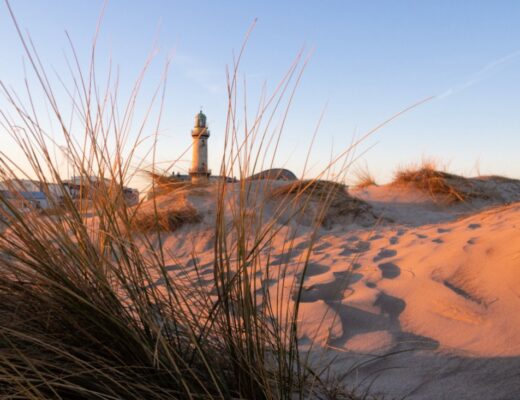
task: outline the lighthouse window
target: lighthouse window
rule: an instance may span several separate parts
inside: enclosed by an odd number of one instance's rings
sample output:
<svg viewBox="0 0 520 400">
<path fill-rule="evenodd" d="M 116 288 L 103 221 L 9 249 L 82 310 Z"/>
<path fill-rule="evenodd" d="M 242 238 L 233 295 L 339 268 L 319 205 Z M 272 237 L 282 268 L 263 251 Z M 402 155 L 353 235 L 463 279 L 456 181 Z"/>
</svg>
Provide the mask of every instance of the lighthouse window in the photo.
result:
<svg viewBox="0 0 520 400">
<path fill-rule="evenodd" d="M 205 142 L 204 138 L 201 142 L 202 146 L 206 145 L 205 144 Z"/>
</svg>

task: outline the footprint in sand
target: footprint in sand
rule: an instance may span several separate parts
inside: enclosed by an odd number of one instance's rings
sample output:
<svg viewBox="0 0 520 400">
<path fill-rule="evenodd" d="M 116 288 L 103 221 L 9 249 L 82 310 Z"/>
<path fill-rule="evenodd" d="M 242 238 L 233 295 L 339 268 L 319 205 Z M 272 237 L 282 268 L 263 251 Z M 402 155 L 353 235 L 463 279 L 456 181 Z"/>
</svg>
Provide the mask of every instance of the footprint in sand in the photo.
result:
<svg viewBox="0 0 520 400">
<path fill-rule="evenodd" d="M 413 233 L 415 234 L 417 238 L 422 239 L 424 239 L 428 237 L 428 236 L 423 234 Z"/>
<path fill-rule="evenodd" d="M 289 264 L 290 262 L 298 259 L 297 257 L 301 254 L 301 250 L 296 248 L 294 248 L 287 251 L 283 252 L 285 253 L 275 255 L 273 256 L 274 260 L 271 263 L 272 266 Z"/>
<path fill-rule="evenodd" d="M 196 268 L 201 268 L 201 259 L 198 257 L 191 257 L 187 262 L 186 267 L 189 268 L 198 267 Z"/>
<path fill-rule="evenodd" d="M 199 275 L 203 276 L 204 275 L 214 274 L 213 263 L 208 263 L 210 264 L 206 264 L 202 265 L 199 271 Z"/>
<path fill-rule="evenodd" d="M 392 320 L 398 323 L 399 315 L 403 312 L 406 307 L 406 302 L 400 298 L 389 295 L 383 292 L 381 292 L 378 296 L 374 304 L 380 308 L 382 313 L 387 314 L 390 318 Z"/>
<path fill-rule="evenodd" d="M 396 235 L 398 236 L 402 236 L 405 232 L 406 234 L 406 230 L 404 229 L 398 229 Z"/>
<path fill-rule="evenodd" d="M 294 246 L 294 249 L 301 250 L 309 249 L 307 248 L 309 247 L 311 242 L 309 240 L 305 240 L 298 244 L 299 245 Z M 314 247 L 315 248 L 319 246 Z"/>
<path fill-rule="evenodd" d="M 313 251 L 318 252 L 320 252 L 327 249 L 331 247 L 331 244 L 329 243 L 323 243 L 313 247 Z M 304 249 L 308 249 L 308 246 L 304 247 L 302 248 Z"/>
<path fill-rule="evenodd" d="M 349 256 L 355 253 L 355 250 L 351 248 L 347 247 L 348 248 L 344 248 L 339 254 L 339 256 Z"/>
<path fill-rule="evenodd" d="M 436 238 L 432 240 L 432 242 L 437 243 L 444 243 L 444 241 L 440 238 Z"/>
<path fill-rule="evenodd" d="M 372 241 L 377 240 L 383 238 L 383 236 L 378 234 L 372 236 L 367 240 Z"/>
<path fill-rule="evenodd" d="M 355 236 L 351 236 L 346 239 L 346 241 L 352 242 L 355 241 L 359 240 L 359 237 L 354 235 Z"/>
<path fill-rule="evenodd" d="M 481 224 L 477 223 L 473 223 L 468 225 L 468 229 L 474 230 L 480 228 L 481 226 Z"/>
<path fill-rule="evenodd" d="M 365 311 L 357 308 L 340 303 L 335 305 L 335 309 L 339 315 L 343 330 L 343 336 L 331 340 L 331 345 L 338 347 L 342 347 L 348 340 L 356 335 L 377 331 L 385 330 L 388 328 L 389 320 L 388 316 Z"/>
<path fill-rule="evenodd" d="M 352 265 L 352 269 L 355 270 L 356 270 L 362 267 L 363 266 L 359 263 L 353 263 Z"/>
<path fill-rule="evenodd" d="M 214 279 L 211 277 L 206 279 L 200 278 L 196 279 L 196 282 L 202 286 L 210 286 L 213 282 L 214 284 Z"/>
<path fill-rule="evenodd" d="M 378 267 L 381 271 L 382 273 L 382 277 L 385 279 L 394 279 L 400 275 L 401 271 L 401 269 L 395 264 L 391 262 L 387 262 L 385 263 L 379 264 Z"/>
<path fill-rule="evenodd" d="M 319 275 L 325 273 L 329 271 L 330 267 L 311 262 L 309 262 L 307 266 L 307 268 L 305 272 L 305 276 L 307 277 Z"/>
<path fill-rule="evenodd" d="M 182 266 L 177 264 L 172 264 L 174 265 L 169 265 L 164 267 L 164 270 L 167 272 L 175 271 L 177 270 L 181 270 L 182 268 Z"/>
<path fill-rule="evenodd" d="M 451 229 L 449 228 L 438 228 L 437 231 L 439 233 L 444 233 L 451 232 Z"/>
<path fill-rule="evenodd" d="M 397 350 L 404 346 L 405 351 L 411 346 L 421 349 L 434 349 L 439 346 L 438 342 L 426 337 L 403 331 L 399 319 L 400 314 L 406 309 L 406 302 L 400 298 L 389 295 L 384 292 L 380 292 L 373 304 L 379 308 L 380 313 L 375 313 L 366 311 L 341 303 L 336 305 L 336 309 L 339 316 L 343 329 L 343 336 L 331 340 L 331 345 L 338 347 L 343 347 L 346 342 L 357 335 L 369 334 L 375 332 L 386 332 L 391 346 L 395 339 L 395 345 Z M 375 283 L 366 281 L 365 285 L 369 287 L 376 287 Z"/>
<path fill-rule="evenodd" d="M 270 287 L 273 286 L 279 282 L 279 280 L 278 279 L 270 278 L 263 278 L 261 282 L 261 288 L 257 289 L 257 293 L 260 293 Z"/>
<path fill-rule="evenodd" d="M 376 262 L 380 261 L 382 259 L 392 257 L 396 255 L 397 255 L 397 251 L 392 249 L 381 249 L 377 255 L 373 258 L 373 261 Z"/>
<path fill-rule="evenodd" d="M 371 288 L 375 288 L 377 287 L 376 283 L 375 283 L 371 281 L 367 281 L 365 284 L 366 287 Z"/>
<path fill-rule="evenodd" d="M 330 267 L 316 263 L 310 262 L 311 263 L 307 264 L 307 268 L 305 271 L 305 279 L 309 278 L 309 277 L 323 274 L 329 271 Z M 300 271 L 295 275 L 297 280 L 299 281 L 301 279 L 303 271 Z"/>
<path fill-rule="evenodd" d="M 336 301 L 341 299 L 345 290 L 352 284 L 363 278 L 363 275 L 358 273 L 352 273 L 348 271 L 341 272 L 335 272 L 333 281 L 325 283 L 311 285 L 303 288 L 300 299 L 303 302 L 312 302 L 320 300 L 328 302 Z M 293 300 L 296 300 L 298 293 L 297 290 L 293 295 Z"/>
<path fill-rule="evenodd" d="M 363 241 L 359 241 L 356 246 L 355 249 L 357 252 L 364 252 L 369 250 L 371 246 L 370 243 L 371 242 Z"/>
<path fill-rule="evenodd" d="M 392 245 L 398 244 L 399 240 L 399 237 L 398 236 L 394 236 L 389 238 L 389 243 Z"/>
<path fill-rule="evenodd" d="M 369 250 L 371 246 L 370 247 L 370 242 L 366 241 L 359 241 L 354 248 L 348 247 L 347 247 L 338 254 L 341 256 L 348 256 L 353 254 L 358 253 L 364 252 Z"/>
<path fill-rule="evenodd" d="M 390 330 L 395 336 L 395 340 L 397 344 L 396 351 L 400 349 L 404 351 L 408 349 L 425 350 L 436 350 L 439 346 L 439 342 L 434 339 L 409 332 L 403 331 L 401 324 L 399 321 L 399 317 L 406 307 L 406 302 L 398 297 L 391 296 L 382 291 L 375 301 L 374 305 L 379 307 L 382 314 L 387 314 L 390 324 L 389 325 Z"/>
<path fill-rule="evenodd" d="M 472 245 L 476 243 L 477 242 L 477 238 L 473 237 L 474 238 L 470 238 L 466 243 L 470 245 Z"/>
</svg>

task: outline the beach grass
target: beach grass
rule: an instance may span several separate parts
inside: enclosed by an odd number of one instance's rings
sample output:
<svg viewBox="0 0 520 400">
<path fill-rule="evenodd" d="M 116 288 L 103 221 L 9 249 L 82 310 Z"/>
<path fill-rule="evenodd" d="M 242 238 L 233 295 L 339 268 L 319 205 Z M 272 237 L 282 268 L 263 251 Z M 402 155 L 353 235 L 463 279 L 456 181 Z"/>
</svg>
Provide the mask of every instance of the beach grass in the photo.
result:
<svg viewBox="0 0 520 400">
<path fill-rule="evenodd" d="M 363 166 L 359 166 L 353 171 L 355 179 L 355 187 L 360 189 L 364 189 L 373 186 L 378 186 L 374 176 L 369 169 L 367 165 Z"/>
<path fill-rule="evenodd" d="M 491 196 L 480 188 L 475 180 L 441 170 L 434 161 L 424 161 L 419 165 L 414 165 L 399 169 L 395 174 L 391 185 L 400 186 L 410 186 L 426 193 L 435 201 L 441 204 L 463 203 L 473 199 L 487 199 Z"/>
<path fill-rule="evenodd" d="M 326 393 L 325 386 L 298 348 L 298 301 L 283 301 L 301 289 L 313 242 L 309 243 L 300 278 L 290 283 L 290 291 L 275 295 L 259 286 L 257 276 L 285 280 L 284 266 L 275 270 L 259 256 L 277 231 L 275 222 L 250 224 L 247 205 L 257 193 L 245 178 L 273 162 L 280 131 L 271 129 L 269 124 L 276 114 L 285 117 L 302 72 L 301 53 L 271 97 L 261 101 L 255 120 L 238 128 L 238 59 L 228 73 L 228 119 L 221 175 L 239 174 L 238 199 L 227 216 L 229 183 L 216 183 L 213 268 L 214 290 L 209 292 L 194 281 L 172 276 L 162 244 L 167 234 L 186 224 L 200 222 L 198 212 L 178 199 L 166 211 L 158 206 L 161 197 L 187 188 L 182 184 L 165 182 L 153 172 L 147 214 L 141 213 L 145 199 L 132 208 L 126 205 L 123 188 L 141 165 L 134 159 L 148 131 L 154 144 L 146 152 L 154 157 L 163 106 L 164 77 L 149 101 L 149 109 L 156 109 L 157 120 L 150 120 L 149 113 L 140 121 L 133 121 L 148 60 L 124 103 L 118 96 L 118 80 L 109 74 L 103 86 L 95 72 L 95 42 L 88 66 L 84 69 L 72 47 L 74 65 L 69 101 L 74 107 L 69 115 L 58 104 L 51 81 L 29 38 L 20 32 L 20 38 L 35 80 L 27 86 L 27 102 L 2 82 L 2 92 L 12 109 L 1 114 L 3 126 L 24 158 L 13 160 L 5 152 L 0 155 L 0 179 L 11 183 L 10 191 L 22 196 L 17 184 L 22 179 L 37 180 L 50 205 L 49 209 L 19 208 L 9 197 L 0 197 L 3 229 L 0 235 L 0 391 L 2 398 L 59 399 L 133 399 L 200 398 L 288 399 L 313 397 L 312 393 Z M 79 198 L 72 196 L 54 154 L 57 145 L 66 154 L 72 170 L 81 177 Z M 51 134 L 39 123 L 40 117 L 31 104 L 39 95 L 43 98 L 58 129 Z M 261 218 L 263 211 L 260 207 L 255 213 Z M 100 182 L 93 189 L 91 181 Z"/>
<path fill-rule="evenodd" d="M 70 77 L 66 86 L 63 76 L 54 84 L 28 35 L 23 34 L 7 1 L 30 71 L 23 95 L 0 80 L 0 90 L 9 106 L 0 112 L 0 124 L 13 141 L 13 148 L 0 154 L 0 178 L 13 196 L 0 196 L 0 397 L 10 399 L 294 399 L 315 398 L 356 399 L 340 382 L 326 380 L 327 365 L 315 366 L 312 361 L 313 342 L 302 352 L 298 332 L 301 301 L 311 253 L 331 209 L 339 215 L 359 212 L 361 203 L 348 195 L 344 183 L 353 147 L 403 113 L 429 100 L 421 101 L 387 119 L 331 158 L 330 162 L 311 179 L 304 177 L 281 188 L 268 179 L 256 181 L 247 178 L 276 167 L 282 131 L 308 60 L 301 51 L 272 93 L 263 93 L 252 117 L 239 67 L 248 36 L 227 72 L 227 114 L 219 176 L 239 177 L 234 183 L 219 179 L 208 190 L 178 181 L 156 171 L 157 146 L 164 106 L 168 61 L 155 91 L 145 98 L 140 91 L 153 58 L 147 59 L 135 82 L 121 90 L 121 82 L 112 68 L 100 75 L 96 67 L 97 31 L 86 66 L 71 44 Z M 162 244 L 186 226 L 207 223 L 210 217 L 212 286 L 203 286 L 196 253 L 183 265 Z M 299 260 L 291 259 L 297 232 L 279 223 L 281 216 L 295 215 L 312 202 L 319 204 L 308 229 L 308 240 Z M 144 169 L 151 179 L 148 196 L 129 208 L 123 189 Z M 49 203 L 49 208 L 18 207 L 23 198 L 21 180 L 35 180 Z M 204 191 L 212 197 L 214 215 L 204 217 L 186 199 L 196 191 Z M 80 196 L 72 196 L 56 153 L 66 154 L 69 170 L 79 177 Z M 274 265 L 269 250 L 272 239 L 283 234 L 282 262 Z M 52 131 L 42 122 L 41 109 L 49 110 L 45 118 L 52 120 Z M 266 283 L 275 280 L 279 289 L 273 292 Z M 58 91 L 66 93 L 65 101 L 54 96 Z M 327 180 L 334 167 L 335 180 Z M 264 201 L 266 192 L 275 203 Z"/>
</svg>

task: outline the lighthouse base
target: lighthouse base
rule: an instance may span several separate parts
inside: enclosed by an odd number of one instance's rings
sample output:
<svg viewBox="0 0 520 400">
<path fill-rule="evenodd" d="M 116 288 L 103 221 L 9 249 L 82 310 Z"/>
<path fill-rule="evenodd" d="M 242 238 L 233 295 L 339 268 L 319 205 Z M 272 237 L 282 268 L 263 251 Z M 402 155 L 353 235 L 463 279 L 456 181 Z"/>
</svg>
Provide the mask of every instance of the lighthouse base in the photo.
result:
<svg viewBox="0 0 520 400">
<path fill-rule="evenodd" d="M 191 183 L 197 185 L 201 185 L 209 183 L 209 180 L 210 172 L 190 172 L 191 179 Z"/>
</svg>

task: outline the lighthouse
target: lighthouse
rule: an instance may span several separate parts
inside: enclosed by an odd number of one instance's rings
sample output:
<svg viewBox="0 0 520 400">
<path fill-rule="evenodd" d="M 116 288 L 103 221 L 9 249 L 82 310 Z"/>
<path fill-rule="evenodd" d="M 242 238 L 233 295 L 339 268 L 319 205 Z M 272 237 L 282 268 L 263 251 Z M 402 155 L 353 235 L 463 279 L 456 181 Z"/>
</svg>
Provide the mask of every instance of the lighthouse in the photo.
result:
<svg viewBox="0 0 520 400">
<path fill-rule="evenodd" d="M 195 115 L 195 120 L 194 127 L 191 133 L 193 140 L 193 146 L 192 165 L 189 171 L 192 183 L 199 184 L 207 183 L 211 172 L 208 168 L 208 139 L 210 135 L 206 122 L 206 115 L 201 111 Z"/>
</svg>

